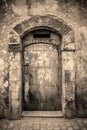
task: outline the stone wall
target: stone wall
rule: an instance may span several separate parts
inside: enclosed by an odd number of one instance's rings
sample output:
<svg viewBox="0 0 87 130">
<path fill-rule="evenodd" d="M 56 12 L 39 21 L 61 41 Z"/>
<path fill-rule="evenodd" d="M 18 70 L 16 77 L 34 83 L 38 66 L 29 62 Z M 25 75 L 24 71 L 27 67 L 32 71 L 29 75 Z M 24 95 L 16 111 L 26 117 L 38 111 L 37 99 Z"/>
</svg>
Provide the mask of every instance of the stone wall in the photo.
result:
<svg viewBox="0 0 87 130">
<path fill-rule="evenodd" d="M 54 17 L 59 18 L 66 22 L 68 25 L 72 27 L 75 33 L 76 53 L 76 98 L 77 116 L 81 116 L 83 117 L 87 116 L 87 71 L 86 72 L 87 64 L 86 66 L 87 60 L 87 44 L 86 46 L 87 40 L 87 16 L 86 17 L 87 12 L 86 5 L 87 7 L 87 2 L 84 0 L 71 0 L 73 1 L 67 0 L 42 0 L 44 1 L 38 0 L 20 0 L 15 0 L 13 3 L 13 0 L 10 2 L 7 0 L 7 2 L 3 2 L 3 0 L 2 0 L 2 4 L 0 4 L 1 8 L 0 20 L 0 63 L 0 117 L 7 117 L 9 109 L 8 110 L 9 104 L 9 87 L 8 80 L 9 76 L 8 71 L 8 49 L 9 37 L 9 33 L 15 25 L 16 25 L 29 18 L 34 15 L 50 15 Z"/>
</svg>

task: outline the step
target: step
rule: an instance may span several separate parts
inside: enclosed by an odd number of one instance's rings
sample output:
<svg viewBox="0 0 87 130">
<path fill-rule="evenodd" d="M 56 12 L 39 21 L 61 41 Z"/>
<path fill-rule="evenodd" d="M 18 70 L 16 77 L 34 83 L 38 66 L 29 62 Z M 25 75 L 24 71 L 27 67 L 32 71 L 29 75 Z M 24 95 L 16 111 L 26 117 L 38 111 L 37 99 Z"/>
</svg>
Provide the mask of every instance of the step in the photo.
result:
<svg viewBox="0 0 87 130">
<path fill-rule="evenodd" d="M 62 111 L 23 111 L 22 114 L 22 116 L 27 117 L 63 117 L 63 115 Z"/>
</svg>

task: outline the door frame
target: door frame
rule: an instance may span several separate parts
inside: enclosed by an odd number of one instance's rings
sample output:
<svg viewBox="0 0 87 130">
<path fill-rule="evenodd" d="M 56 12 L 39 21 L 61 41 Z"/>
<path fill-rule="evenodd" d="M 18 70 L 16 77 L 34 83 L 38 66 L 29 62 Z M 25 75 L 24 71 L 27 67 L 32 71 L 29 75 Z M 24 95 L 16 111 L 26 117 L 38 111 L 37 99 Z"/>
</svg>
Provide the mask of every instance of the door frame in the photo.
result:
<svg viewBox="0 0 87 130">
<path fill-rule="evenodd" d="M 62 39 L 61 46 L 62 67 L 62 111 L 65 118 L 71 118 L 75 117 L 75 44 L 74 33 L 73 29 L 64 22 L 64 21 L 52 16 L 48 16 L 33 16 L 30 18 L 19 23 L 14 27 L 12 29 L 9 34 L 9 42 L 8 46 L 9 56 L 9 118 L 12 119 L 20 119 L 20 118 L 22 114 L 22 50 L 23 52 L 22 43 L 22 38 L 29 32 L 38 28 L 38 29 L 45 28 L 53 31 L 57 34 L 61 35 Z"/>
</svg>

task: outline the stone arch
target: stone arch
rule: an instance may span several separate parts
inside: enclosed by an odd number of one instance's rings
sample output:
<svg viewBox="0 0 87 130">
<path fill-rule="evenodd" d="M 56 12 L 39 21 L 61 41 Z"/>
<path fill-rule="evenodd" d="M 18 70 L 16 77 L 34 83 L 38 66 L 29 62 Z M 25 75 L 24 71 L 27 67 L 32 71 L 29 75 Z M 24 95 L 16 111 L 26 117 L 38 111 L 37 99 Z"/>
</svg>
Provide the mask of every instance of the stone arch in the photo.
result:
<svg viewBox="0 0 87 130">
<path fill-rule="evenodd" d="M 62 69 L 62 87 L 63 91 L 62 98 L 62 111 L 65 117 L 69 117 L 70 118 L 75 116 L 75 47 L 74 36 L 74 32 L 71 27 L 68 26 L 64 21 L 52 16 L 32 16 L 32 17 L 18 24 L 14 27 L 10 33 L 10 40 L 8 48 L 9 50 L 9 95 L 9 103 L 10 101 L 9 110 L 9 118 L 14 119 L 19 119 L 21 116 L 22 109 L 21 96 L 20 92 L 22 88 L 22 72 L 21 63 L 22 65 L 21 57 L 22 47 L 21 40 L 23 36 L 29 32 L 38 28 L 46 28 L 51 30 L 61 35 L 62 37 L 62 45 L 61 49 L 62 55 L 62 64 L 63 62 Z"/>
</svg>

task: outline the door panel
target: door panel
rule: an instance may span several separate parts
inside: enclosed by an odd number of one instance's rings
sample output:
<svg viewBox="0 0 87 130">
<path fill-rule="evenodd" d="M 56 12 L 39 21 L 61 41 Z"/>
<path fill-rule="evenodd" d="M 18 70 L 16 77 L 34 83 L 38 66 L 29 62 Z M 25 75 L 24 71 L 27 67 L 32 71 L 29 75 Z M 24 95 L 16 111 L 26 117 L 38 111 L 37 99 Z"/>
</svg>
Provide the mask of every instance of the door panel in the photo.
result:
<svg viewBox="0 0 87 130">
<path fill-rule="evenodd" d="M 36 44 L 30 45 L 26 47 L 25 46 L 24 53 L 24 64 L 28 64 L 28 69 L 26 74 L 24 74 L 24 95 L 25 109 L 28 110 L 34 110 L 49 111 L 60 110 L 61 108 L 61 96 L 60 89 L 61 89 L 59 85 L 59 60 L 57 47 L 49 44 L 40 43 L 42 44 Z"/>
</svg>

